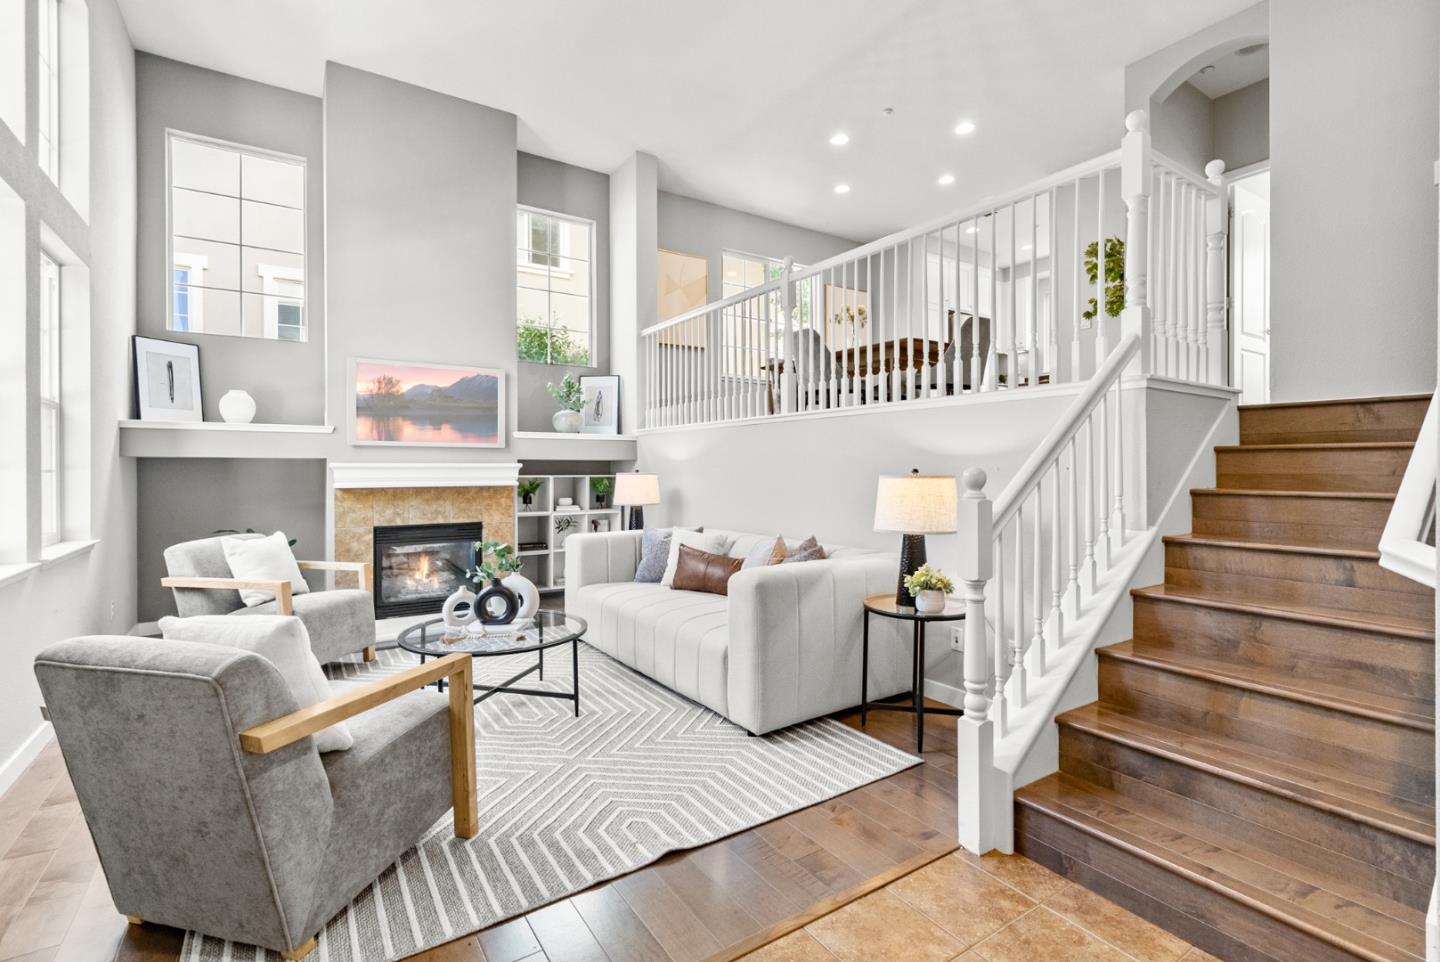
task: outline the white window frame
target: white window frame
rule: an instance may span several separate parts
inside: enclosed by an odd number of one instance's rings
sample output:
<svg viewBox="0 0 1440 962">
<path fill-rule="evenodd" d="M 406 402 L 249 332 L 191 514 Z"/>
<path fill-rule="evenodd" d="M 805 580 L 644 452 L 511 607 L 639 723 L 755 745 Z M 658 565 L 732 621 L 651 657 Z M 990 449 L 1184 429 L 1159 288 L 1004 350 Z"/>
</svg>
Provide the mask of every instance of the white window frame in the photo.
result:
<svg viewBox="0 0 1440 962">
<path fill-rule="evenodd" d="M 62 396 L 63 358 L 61 352 L 62 311 L 60 263 L 42 248 L 40 252 L 40 294 L 39 331 L 41 370 L 39 398 L 41 432 L 50 431 L 51 464 L 48 472 L 42 455 L 40 467 L 41 545 L 46 548 L 63 540 L 65 526 L 63 497 L 64 451 Z M 42 436 L 41 447 L 43 452 L 46 442 Z"/>
<path fill-rule="evenodd" d="M 184 333 L 223 336 L 243 336 L 244 297 L 268 295 L 269 291 L 245 291 L 242 279 L 239 290 L 242 318 L 242 334 L 219 334 L 204 329 L 204 310 L 203 289 L 230 292 L 229 288 L 197 287 L 193 277 L 202 276 L 208 265 L 208 258 L 198 255 L 177 262 L 174 248 L 172 147 L 176 138 L 245 155 L 295 164 L 301 169 L 301 207 L 294 208 L 248 198 L 250 202 L 299 211 L 302 227 L 301 257 L 304 265 L 302 270 L 286 269 L 292 274 L 298 274 L 305 290 L 303 298 L 286 298 L 302 305 L 302 337 L 294 341 L 284 339 L 286 343 L 302 343 L 309 340 L 310 320 L 305 305 L 309 299 L 310 286 L 308 279 L 310 244 L 308 206 L 308 161 L 305 157 L 206 136 L 171 128 L 165 130 L 166 278 L 166 331 L 173 331 L 174 270 L 181 269 L 191 272 L 188 330 Z M 265 335 L 257 339 L 283 340 L 271 336 L 273 311 L 268 309 L 271 302 L 266 299 Z M 244 249 L 243 221 L 237 245 L 205 238 L 196 240 Z M 243 204 L 246 200 L 242 181 L 237 199 Z"/>
<path fill-rule="evenodd" d="M 590 234 L 589 257 L 584 260 L 588 267 L 589 282 L 586 297 L 588 312 L 586 347 L 589 362 L 587 368 L 596 368 L 597 310 L 596 298 L 597 276 L 596 263 L 597 247 L 596 222 L 592 219 L 524 204 L 517 204 L 517 275 L 516 288 L 520 288 L 518 277 L 520 273 L 549 276 L 570 277 L 574 272 L 534 262 L 528 239 L 530 235 L 530 217 L 537 215 L 584 226 Z M 572 256 L 568 232 L 561 232 L 556 256 L 564 260 L 578 260 Z M 554 330 L 548 315 L 544 320 L 545 330 Z M 522 359 L 530 363 L 556 363 L 549 360 L 541 361 Z M 524 218 L 525 231 L 519 230 L 519 219 Z M 517 308 L 516 325 L 517 338 L 520 320 Z M 547 287 L 547 297 L 556 293 Z"/>
<path fill-rule="evenodd" d="M 721 295 L 722 299 L 736 293 L 741 293 L 757 285 L 730 282 L 726 276 L 724 268 L 726 257 L 741 260 L 747 269 L 750 264 L 761 264 L 763 280 L 761 284 L 780 279 L 784 270 L 784 259 L 750 253 L 725 247 L 721 252 L 720 264 L 722 285 Z M 767 347 L 762 345 L 752 345 L 751 349 L 755 357 L 755 377 L 764 377 L 766 364 L 770 356 L 783 353 L 783 345 L 779 342 L 782 332 L 777 325 L 772 333 L 773 343 Z M 744 346 L 736 334 L 738 318 L 727 312 L 721 323 L 721 340 L 723 348 L 733 350 L 743 350 Z M 771 317 L 780 317 L 779 298 L 775 295 L 771 307 Z M 791 273 L 804 270 L 806 265 L 791 264 Z M 742 275 L 748 275 L 748 270 L 742 270 Z M 770 276 L 773 268 L 777 276 Z"/>
<path fill-rule="evenodd" d="M 38 113 L 37 153 L 40 169 L 57 185 L 60 179 L 60 101 L 61 97 L 60 74 L 60 0 L 37 0 L 38 24 L 37 58 L 38 62 Z"/>
</svg>

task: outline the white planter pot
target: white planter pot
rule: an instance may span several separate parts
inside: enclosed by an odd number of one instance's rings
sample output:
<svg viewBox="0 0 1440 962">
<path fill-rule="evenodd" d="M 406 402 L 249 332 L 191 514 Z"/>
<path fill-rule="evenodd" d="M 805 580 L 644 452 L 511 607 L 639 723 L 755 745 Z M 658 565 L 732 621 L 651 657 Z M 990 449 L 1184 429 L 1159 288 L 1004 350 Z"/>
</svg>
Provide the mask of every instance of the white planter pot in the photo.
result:
<svg viewBox="0 0 1440 962">
<path fill-rule="evenodd" d="M 946 605 L 946 594 L 938 589 L 923 590 L 916 596 L 915 603 L 916 611 L 924 613 L 937 613 L 943 611 Z"/>
<path fill-rule="evenodd" d="M 249 423 L 253 420 L 256 413 L 256 404 L 253 398 L 245 390 L 233 389 L 226 392 L 218 403 L 218 409 L 224 421 L 231 423 Z"/>
<path fill-rule="evenodd" d="M 551 420 L 555 430 L 562 433 L 580 433 L 582 425 L 582 415 L 579 411 L 562 410 L 556 412 Z"/>
<path fill-rule="evenodd" d="M 524 619 L 533 617 L 540 607 L 540 595 L 537 587 L 527 578 L 523 575 L 518 573 L 511 573 L 502 579 L 502 584 L 510 589 L 520 600 L 520 608 L 516 616 L 516 620 Z"/>
</svg>

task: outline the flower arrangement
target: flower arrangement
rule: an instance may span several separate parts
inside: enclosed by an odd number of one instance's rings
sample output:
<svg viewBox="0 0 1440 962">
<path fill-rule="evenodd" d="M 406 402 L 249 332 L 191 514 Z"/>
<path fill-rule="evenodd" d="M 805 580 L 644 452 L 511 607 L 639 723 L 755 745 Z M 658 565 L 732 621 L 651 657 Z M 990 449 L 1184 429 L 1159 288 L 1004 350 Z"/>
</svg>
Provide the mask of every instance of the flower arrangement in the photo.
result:
<svg viewBox="0 0 1440 962">
<path fill-rule="evenodd" d="M 513 547 L 507 543 L 495 541 L 481 541 L 474 544 L 477 560 L 477 566 L 467 573 L 467 577 L 478 586 L 504 575 L 521 571 L 524 561 L 515 555 Z"/>
<path fill-rule="evenodd" d="M 941 571 L 926 563 L 904 579 L 906 590 L 917 597 L 922 591 L 933 590 L 949 594 L 955 589 L 952 580 Z"/>
<path fill-rule="evenodd" d="M 554 382 L 547 383 L 547 389 L 563 410 L 578 412 L 583 412 L 586 404 L 581 387 L 571 374 L 566 374 L 558 386 Z"/>
</svg>

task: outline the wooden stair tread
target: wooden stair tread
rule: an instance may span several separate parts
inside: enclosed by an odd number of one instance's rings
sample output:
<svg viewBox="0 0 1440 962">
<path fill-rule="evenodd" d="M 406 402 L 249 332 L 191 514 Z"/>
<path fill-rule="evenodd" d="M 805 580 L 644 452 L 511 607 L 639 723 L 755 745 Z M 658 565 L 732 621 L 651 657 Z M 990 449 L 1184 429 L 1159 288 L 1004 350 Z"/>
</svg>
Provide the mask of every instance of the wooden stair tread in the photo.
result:
<svg viewBox="0 0 1440 962">
<path fill-rule="evenodd" d="M 1190 489 L 1190 493 L 1204 495 L 1279 498 L 1355 499 L 1362 500 L 1393 501 L 1396 494 L 1383 492 L 1282 490 L 1202 487 Z"/>
<path fill-rule="evenodd" d="M 1179 651 L 1161 652 L 1135 651 L 1132 640 L 1099 649 L 1100 656 L 1120 659 L 1252 691 L 1302 702 L 1424 731 L 1434 732 L 1434 704 L 1429 702 L 1357 691 L 1351 688 L 1297 678 L 1293 673 L 1270 670 L 1262 667 L 1212 659 Z"/>
<path fill-rule="evenodd" d="M 1171 585 L 1156 585 L 1133 589 L 1132 594 L 1171 601 L 1312 623 L 1351 630 L 1376 632 L 1421 641 L 1433 641 L 1436 633 L 1431 626 L 1409 619 L 1385 615 L 1369 615 L 1360 619 L 1351 611 L 1295 604 L 1286 606 L 1253 604 L 1231 597 L 1224 597 Z"/>
<path fill-rule="evenodd" d="M 1380 556 L 1379 550 L 1371 550 L 1312 545 L 1267 542 L 1243 539 L 1223 538 L 1210 535 L 1189 533 L 1181 535 L 1164 535 L 1161 541 L 1166 544 L 1187 544 L 1214 547 L 1225 547 L 1248 551 L 1256 551 L 1289 554 L 1312 555 L 1348 559 L 1378 561 Z"/>
<path fill-rule="evenodd" d="M 1240 411 L 1256 411 L 1325 406 L 1373 404 L 1396 402 L 1401 403 L 1412 403 L 1418 401 L 1428 402 L 1432 395 L 1428 393 L 1360 397 L 1278 402 L 1270 402 L 1258 404 L 1242 404 L 1237 406 Z"/>
<path fill-rule="evenodd" d="M 1394 797 L 1386 787 L 1372 784 L 1346 770 L 1330 770 L 1319 764 L 1299 761 L 1292 756 L 1275 757 L 1250 744 L 1207 731 L 1179 730 L 1093 703 L 1061 714 L 1056 722 L 1214 775 L 1354 820 L 1428 845 L 1435 845 L 1434 810 L 1428 805 Z"/>
<path fill-rule="evenodd" d="M 1218 445 L 1213 449 L 1217 452 L 1290 451 L 1341 450 L 1364 450 L 1413 449 L 1414 441 L 1326 441 L 1328 442 L 1261 443 Z"/>
<path fill-rule="evenodd" d="M 1243 904 L 1279 922 L 1370 962 L 1409 962 L 1423 957 L 1424 926 L 1399 919 L 1342 896 L 1349 884 L 1337 877 L 1320 886 L 1265 865 L 1243 846 L 1217 846 L 1203 827 L 1189 825 L 1173 814 L 1158 814 L 1145 803 L 1058 773 L 1018 790 L 1016 802 L 1046 815 L 1223 896 Z"/>
</svg>

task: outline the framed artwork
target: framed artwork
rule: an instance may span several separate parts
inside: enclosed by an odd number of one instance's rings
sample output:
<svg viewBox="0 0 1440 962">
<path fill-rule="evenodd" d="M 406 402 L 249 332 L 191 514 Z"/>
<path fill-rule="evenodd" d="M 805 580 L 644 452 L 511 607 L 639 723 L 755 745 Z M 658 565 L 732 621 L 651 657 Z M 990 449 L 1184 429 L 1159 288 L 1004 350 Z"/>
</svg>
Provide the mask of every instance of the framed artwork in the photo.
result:
<svg viewBox="0 0 1440 962">
<path fill-rule="evenodd" d="M 409 445 L 455 447 L 505 447 L 505 371 L 475 366 L 448 365 L 358 358 L 351 361 L 350 384 L 350 443 L 356 445 Z"/>
<path fill-rule="evenodd" d="M 203 420 L 198 345 L 134 335 L 132 341 L 134 357 L 137 417 L 142 420 L 199 422 Z"/>
<path fill-rule="evenodd" d="M 826 343 L 836 348 L 848 345 L 870 343 L 869 306 L 867 291 L 826 284 L 824 288 L 824 311 Z"/>
<path fill-rule="evenodd" d="M 708 304 L 708 263 L 705 257 L 660 249 L 657 253 L 657 318 L 662 322 Z M 704 318 L 698 318 L 660 332 L 658 340 L 661 345 L 705 349 L 707 340 Z"/>
<path fill-rule="evenodd" d="M 590 531 L 598 533 L 609 532 L 611 529 L 611 522 L 609 518 L 592 518 L 590 521 Z"/>
<path fill-rule="evenodd" d="M 585 403 L 582 418 L 581 433 L 602 434 L 619 434 L 619 389 L 620 379 L 618 375 L 581 375 L 580 384 Z"/>
</svg>

